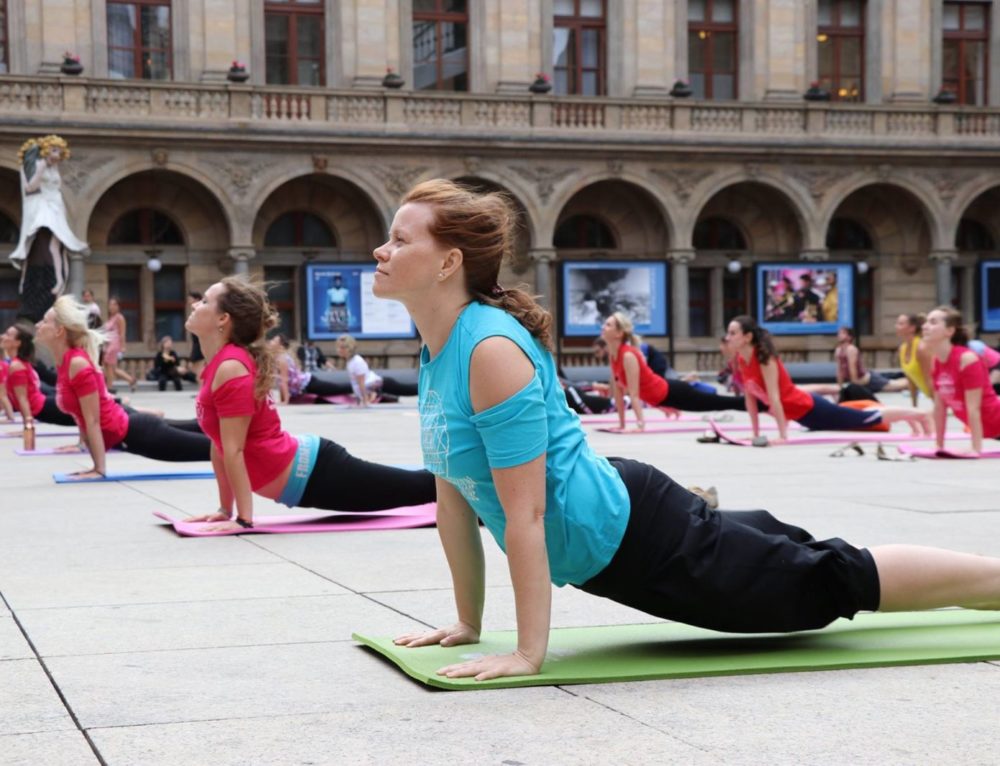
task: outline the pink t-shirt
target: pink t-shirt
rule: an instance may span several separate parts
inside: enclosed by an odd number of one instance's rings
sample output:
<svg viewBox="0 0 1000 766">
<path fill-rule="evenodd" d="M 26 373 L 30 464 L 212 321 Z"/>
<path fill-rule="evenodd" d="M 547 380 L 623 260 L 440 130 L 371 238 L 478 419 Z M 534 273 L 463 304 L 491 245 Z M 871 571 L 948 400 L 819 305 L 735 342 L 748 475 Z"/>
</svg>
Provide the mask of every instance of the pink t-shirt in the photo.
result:
<svg viewBox="0 0 1000 766">
<path fill-rule="evenodd" d="M 74 418 L 82 434 L 86 434 L 86 424 L 82 414 L 80 398 L 96 392 L 99 399 L 100 423 L 105 449 L 110 449 L 123 441 L 128 431 L 129 421 L 127 412 L 111 398 L 108 392 L 103 375 L 94 365 L 83 349 L 74 348 L 67 351 L 57 371 L 56 403 L 59 408 Z M 74 376 L 70 377 L 70 365 L 74 358 L 82 358 L 88 364 Z"/>
<path fill-rule="evenodd" d="M 812 410 L 815 404 L 810 394 L 794 385 L 786 369 L 780 359 L 776 356 L 772 358 L 777 365 L 779 397 L 787 420 L 798 420 Z M 738 355 L 735 358 L 737 371 L 743 378 L 745 389 L 759 401 L 773 408 L 768 396 L 756 349 L 754 349 L 748 362 Z"/>
<path fill-rule="evenodd" d="M 15 361 L 19 364 L 20 369 L 10 369 L 8 373 L 8 393 L 13 403 L 17 404 L 15 389 L 22 386 L 26 388 L 29 405 L 32 415 L 37 415 L 42 409 L 45 403 L 45 395 L 41 393 L 39 386 L 39 378 L 36 371 L 28 362 L 19 359 Z"/>
<path fill-rule="evenodd" d="M 279 416 L 270 397 L 258 399 L 253 395 L 257 368 L 248 350 L 232 344 L 226 344 L 206 366 L 201 375 L 202 385 L 196 400 L 197 419 L 204 433 L 209 436 L 219 453 L 224 454 L 221 441 L 220 418 L 251 416 L 244 447 L 244 459 L 252 489 L 257 490 L 274 480 L 292 461 L 298 448 L 298 440 L 282 430 Z M 213 392 L 212 385 L 218 367 L 228 359 L 235 359 L 248 370 L 249 374 L 229 380 Z"/>
<path fill-rule="evenodd" d="M 4 359 L 0 359 L 0 385 L 5 385 L 7 381 L 9 367 L 9 363 Z"/>
<path fill-rule="evenodd" d="M 666 400 L 669 389 L 669 385 L 667 381 L 652 371 L 641 351 L 628 344 L 622 344 L 616 357 L 610 361 L 610 368 L 617 384 L 623 394 L 628 392 L 626 375 L 624 369 L 624 359 L 626 354 L 632 354 L 636 359 L 639 366 L 639 397 L 642 401 L 651 406 L 658 406 Z"/>
<path fill-rule="evenodd" d="M 976 389 L 982 389 L 981 410 L 981 418 L 983 426 L 983 436 L 989 438 L 1000 438 L 1000 400 L 990 384 L 986 367 L 981 358 L 961 369 L 960 360 L 963 353 L 971 351 L 967 347 L 955 345 L 944 364 L 935 356 L 932 368 L 932 384 L 946 406 L 950 407 L 959 420 L 968 426 L 968 415 L 965 402 L 965 391 Z"/>
</svg>

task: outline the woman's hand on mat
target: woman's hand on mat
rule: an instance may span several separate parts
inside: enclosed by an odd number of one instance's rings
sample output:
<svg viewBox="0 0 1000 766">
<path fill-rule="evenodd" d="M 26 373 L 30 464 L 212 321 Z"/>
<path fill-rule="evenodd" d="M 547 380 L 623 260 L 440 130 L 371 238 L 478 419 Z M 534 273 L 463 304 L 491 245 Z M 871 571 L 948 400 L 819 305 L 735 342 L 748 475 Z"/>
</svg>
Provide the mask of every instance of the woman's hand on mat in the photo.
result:
<svg viewBox="0 0 1000 766">
<path fill-rule="evenodd" d="M 415 632 L 402 635 L 394 639 L 394 644 L 411 648 L 439 644 L 444 647 L 478 643 L 480 639 L 479 631 L 471 626 L 461 622 L 448 627 L 424 632 Z"/>
<path fill-rule="evenodd" d="M 223 511 L 218 511 L 213 513 L 200 516 L 192 517 L 185 520 L 188 522 L 216 522 L 229 521 L 231 518 L 231 513 Z"/>
<path fill-rule="evenodd" d="M 437 674 L 452 678 L 459 678 L 473 676 L 478 681 L 482 681 L 500 677 L 534 675 L 539 673 L 542 664 L 533 662 L 519 652 L 515 652 L 511 654 L 499 655 L 488 655 L 477 659 L 451 665 L 438 669 Z"/>
<path fill-rule="evenodd" d="M 678 420 L 681 415 L 681 411 L 672 407 L 660 407 L 659 409 L 663 412 L 668 419 Z"/>
<path fill-rule="evenodd" d="M 62 445 L 54 449 L 54 452 L 59 453 L 79 453 L 86 449 L 79 444 L 73 444 L 71 445 Z"/>
<path fill-rule="evenodd" d="M 223 522 L 202 528 L 204 532 L 238 531 L 247 529 L 234 521 L 223 521 Z"/>
<path fill-rule="evenodd" d="M 105 474 L 93 467 L 92 469 L 84 470 L 68 474 L 69 477 L 73 480 L 80 480 L 104 477 Z"/>
</svg>

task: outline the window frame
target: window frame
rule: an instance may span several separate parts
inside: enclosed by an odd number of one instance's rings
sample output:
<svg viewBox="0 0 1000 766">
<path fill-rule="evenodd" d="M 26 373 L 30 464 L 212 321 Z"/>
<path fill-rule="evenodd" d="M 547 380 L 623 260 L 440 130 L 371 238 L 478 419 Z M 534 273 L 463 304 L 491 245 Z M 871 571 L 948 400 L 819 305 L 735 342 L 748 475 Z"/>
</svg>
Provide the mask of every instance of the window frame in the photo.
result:
<svg viewBox="0 0 1000 766">
<path fill-rule="evenodd" d="M 147 207 L 129 209 L 117 217 L 108 230 L 106 239 L 108 247 L 124 247 L 135 246 L 168 248 L 169 247 L 187 247 L 183 231 L 173 216 L 158 209 Z M 138 214 L 139 241 L 133 242 L 112 242 L 111 237 L 118 225 L 128 216 Z M 153 236 L 153 218 L 157 215 L 166 218 L 179 235 L 181 241 L 177 243 L 155 242 Z"/>
<path fill-rule="evenodd" d="M 335 249 L 339 248 L 339 240 L 336 232 L 325 219 L 313 211 L 306 209 L 296 208 L 280 213 L 271 220 L 264 232 L 263 241 L 263 248 L 270 249 Z M 324 245 L 311 245 L 305 243 L 305 233 L 306 215 L 316 219 L 323 227 L 329 236 L 330 244 Z M 292 243 L 273 245 L 267 244 L 268 236 L 275 225 L 286 217 L 291 219 L 294 231 Z"/>
<path fill-rule="evenodd" d="M 108 265 L 107 280 L 109 300 L 112 296 L 118 299 L 120 312 L 124 315 L 128 309 L 134 316 L 134 322 L 131 315 L 126 327 L 126 338 L 122 339 L 124 343 L 137 343 L 142 341 L 142 309 L 143 301 L 142 278 L 142 266 L 123 264 Z M 135 301 L 125 301 L 119 293 L 112 289 L 112 273 L 116 271 L 120 272 L 129 271 L 132 275 L 129 280 L 134 279 L 137 297 Z"/>
<path fill-rule="evenodd" d="M 264 24 L 264 40 L 265 84 L 267 80 L 267 18 L 269 14 L 288 16 L 288 52 L 287 62 L 290 81 L 283 83 L 270 83 L 270 85 L 289 85 L 299 87 L 326 87 L 326 26 L 325 5 L 322 1 L 313 3 L 302 3 L 297 0 L 285 0 L 285 2 L 275 2 L 264 0 L 263 6 Z M 320 51 L 318 59 L 319 83 L 315 85 L 298 83 L 299 70 L 298 35 L 297 15 L 320 17 Z M 302 57 L 302 61 L 313 61 L 313 57 Z"/>
<path fill-rule="evenodd" d="M 181 332 L 178 336 L 171 335 L 174 341 L 184 340 L 187 333 L 183 321 L 187 307 L 188 279 L 187 267 L 183 265 L 165 264 L 160 271 L 153 274 L 152 292 L 154 339 L 158 345 L 161 337 L 157 329 L 158 319 L 161 313 L 171 312 L 180 314 L 181 320 Z M 179 299 L 173 300 L 162 300 L 157 297 L 156 290 L 156 281 L 164 271 L 179 271 L 182 278 L 182 287 Z"/>
<path fill-rule="evenodd" d="M 865 48 L 867 30 L 866 26 L 867 0 L 859 0 L 859 24 L 855 27 L 845 27 L 840 24 L 842 0 L 828 0 L 832 3 L 831 14 L 831 25 L 817 25 L 817 44 L 822 45 L 819 36 L 826 35 L 833 48 L 833 72 L 829 78 L 824 78 L 823 73 L 819 71 L 818 52 L 817 53 L 817 78 L 830 94 L 831 100 L 852 103 L 863 103 L 865 98 L 865 74 L 867 61 Z M 839 90 L 843 75 L 841 69 L 843 43 L 850 38 L 857 38 L 860 57 L 858 80 L 859 80 L 858 96 L 839 96 Z"/>
<path fill-rule="evenodd" d="M 291 327 L 284 329 L 290 337 L 296 339 L 300 337 L 300 329 L 297 320 L 297 302 L 295 298 L 299 294 L 298 281 L 299 270 L 296 266 L 281 264 L 264 264 L 263 273 L 265 284 L 270 286 L 274 283 L 285 281 L 289 281 L 291 298 L 286 300 L 272 297 L 273 289 L 267 287 L 268 299 L 280 318 L 284 312 L 291 316 Z M 282 278 L 276 278 L 275 271 L 281 271 Z M 291 275 L 287 280 L 282 277 L 286 275 Z"/>
<path fill-rule="evenodd" d="M 10 45 L 9 24 L 10 10 L 8 0 L 0 0 L 0 7 L 2 7 L 3 21 L 0 25 L 0 46 L 2 46 L 3 54 L 0 58 L 0 63 L 3 67 L 2 73 L 10 74 Z"/>
<path fill-rule="evenodd" d="M 948 77 L 944 69 L 944 57 L 942 52 L 941 86 L 943 90 L 954 93 L 956 97 L 955 103 L 960 105 L 989 106 L 990 40 L 990 33 L 992 2 L 962 2 L 945 0 L 942 7 L 955 6 L 959 13 L 959 30 L 942 30 L 942 49 L 947 41 L 958 41 L 958 66 L 957 79 Z M 966 87 L 970 80 L 964 76 L 964 69 L 961 63 L 965 60 L 966 43 L 983 43 L 983 59 L 982 84 L 983 104 L 971 103 L 965 100 Z M 985 16 L 982 31 L 965 29 L 965 10 L 973 5 L 982 9 Z"/>
<path fill-rule="evenodd" d="M 601 0 L 601 16 L 583 16 L 580 12 L 581 0 L 574 0 L 574 15 L 553 15 L 553 35 L 555 30 L 561 28 L 570 30 L 573 47 L 574 67 L 558 67 L 553 59 L 553 76 L 556 72 L 563 71 L 567 72 L 567 91 L 564 95 L 585 96 L 581 91 L 584 72 L 596 72 L 598 83 L 597 93 L 592 95 L 600 97 L 607 95 L 608 64 L 607 46 L 608 42 L 607 26 L 608 20 L 608 11 L 607 0 Z M 596 68 L 583 66 L 583 30 L 596 30 L 598 34 L 598 63 Z"/>
<path fill-rule="evenodd" d="M 470 21 L 469 3 L 466 1 L 466 10 L 462 12 L 453 12 L 441 10 L 442 5 L 445 0 L 435 0 L 436 10 L 432 11 L 422 11 L 412 10 L 411 15 L 411 28 L 415 26 L 417 22 L 433 23 L 435 27 L 435 41 L 436 45 L 435 62 L 435 69 L 436 77 L 434 86 L 420 89 L 422 91 L 469 92 L 469 81 L 471 76 L 470 37 L 471 30 Z M 466 29 L 465 66 L 466 87 L 462 90 L 445 88 L 443 74 L 444 58 L 443 37 L 440 26 L 444 23 L 463 23 Z M 414 54 L 413 66 L 419 66 Z"/>
<path fill-rule="evenodd" d="M 133 36 L 133 46 L 129 48 L 114 46 L 109 41 L 107 45 L 108 57 L 110 62 L 112 51 L 131 51 L 133 60 L 132 76 L 125 79 L 156 81 L 172 81 L 174 77 L 174 58 L 173 53 L 174 17 L 172 0 L 108 0 L 105 10 L 105 19 L 107 24 L 108 6 L 115 5 L 135 6 L 136 14 L 136 24 Z M 165 6 L 168 10 L 168 32 L 167 45 L 166 49 L 154 48 L 143 48 L 142 41 L 143 28 L 142 23 L 142 17 L 139 9 L 144 6 L 154 7 Z M 164 80 L 158 80 L 142 77 L 142 65 L 144 54 L 149 52 L 165 52 L 167 56 L 167 63 L 168 77 Z"/>
<path fill-rule="evenodd" d="M 733 94 L 730 100 L 738 100 L 740 96 L 740 63 L 739 59 L 740 45 L 740 4 L 742 0 L 733 0 L 733 19 L 730 23 L 713 21 L 715 0 L 704 0 L 706 21 L 688 20 L 688 77 L 690 82 L 692 73 L 702 74 L 705 88 L 702 98 L 706 100 L 719 100 L 712 93 L 712 77 L 715 73 L 714 64 L 714 33 L 732 33 L 732 58 L 734 65 L 732 72 L 733 84 Z M 707 63 L 704 70 L 694 70 L 691 64 L 690 42 L 692 33 L 705 32 L 706 36 L 700 39 L 704 41 L 706 46 L 703 61 Z M 720 70 L 719 74 L 730 74 Z"/>
</svg>

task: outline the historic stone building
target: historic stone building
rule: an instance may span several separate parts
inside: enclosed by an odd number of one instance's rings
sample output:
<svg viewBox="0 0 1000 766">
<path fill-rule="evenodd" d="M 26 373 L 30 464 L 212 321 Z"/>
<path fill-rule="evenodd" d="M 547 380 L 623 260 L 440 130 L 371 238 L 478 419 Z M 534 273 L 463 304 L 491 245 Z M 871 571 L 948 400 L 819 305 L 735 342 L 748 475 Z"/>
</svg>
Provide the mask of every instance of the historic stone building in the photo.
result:
<svg viewBox="0 0 1000 766">
<path fill-rule="evenodd" d="M 870 361 L 888 364 L 895 316 L 953 299 L 971 320 L 977 317 L 978 264 L 1000 244 L 1000 15 L 993 3 L 928 0 L 100 0 L 0 0 L 3 39 L 0 81 L 0 236 L 13 244 L 21 214 L 17 151 L 25 138 L 57 131 L 69 141 L 74 155 L 63 167 L 63 187 L 74 230 L 90 243 L 91 253 L 73 258 L 73 284 L 92 286 L 100 302 L 117 293 L 131 322 L 129 354 L 147 355 L 159 333 L 181 334 L 185 293 L 232 271 L 250 271 L 278 283 L 272 295 L 293 335 L 303 325 L 304 263 L 365 261 L 384 239 L 399 196 L 417 180 L 443 176 L 508 191 L 524 214 L 521 242 L 503 280 L 529 282 L 558 311 L 562 306 L 561 261 L 645 260 L 669 263 L 670 323 L 677 366 L 710 368 L 727 317 L 754 308 L 754 264 L 771 260 L 859 263 L 855 281 L 857 320 Z M 826 358 L 830 337 L 781 338 L 790 358 Z M 368 353 L 409 365 L 416 340 L 368 343 Z M 0 319 L 16 309 L 16 272 L 0 267 Z M 563 338 L 568 360 L 586 341 Z"/>
</svg>

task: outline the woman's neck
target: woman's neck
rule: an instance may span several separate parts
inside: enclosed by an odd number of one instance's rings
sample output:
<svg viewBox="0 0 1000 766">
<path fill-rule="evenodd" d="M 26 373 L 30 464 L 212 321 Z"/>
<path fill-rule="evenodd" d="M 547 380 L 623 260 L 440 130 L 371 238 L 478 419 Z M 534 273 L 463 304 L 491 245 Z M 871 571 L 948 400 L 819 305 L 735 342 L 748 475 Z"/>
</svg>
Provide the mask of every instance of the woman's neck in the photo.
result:
<svg viewBox="0 0 1000 766">
<path fill-rule="evenodd" d="M 445 296 L 443 300 L 423 303 L 419 306 L 406 306 L 417 328 L 419 334 L 427 348 L 431 358 L 435 357 L 444 347 L 460 314 L 471 301 L 471 297 L 465 293 Z"/>
<path fill-rule="evenodd" d="M 230 341 L 221 334 L 212 334 L 207 336 L 198 336 L 202 351 L 206 364 L 210 362 L 215 355 Z"/>
<path fill-rule="evenodd" d="M 65 355 L 71 347 L 65 343 L 53 343 L 53 345 L 49 347 L 49 350 L 53 356 L 56 368 L 60 367 L 62 365 Z"/>
<path fill-rule="evenodd" d="M 951 340 L 942 340 L 935 348 L 930 348 L 931 354 L 942 362 L 946 362 L 954 346 Z"/>
</svg>

